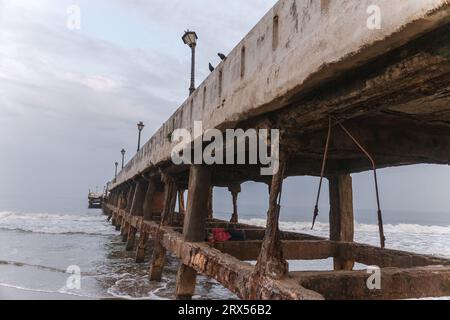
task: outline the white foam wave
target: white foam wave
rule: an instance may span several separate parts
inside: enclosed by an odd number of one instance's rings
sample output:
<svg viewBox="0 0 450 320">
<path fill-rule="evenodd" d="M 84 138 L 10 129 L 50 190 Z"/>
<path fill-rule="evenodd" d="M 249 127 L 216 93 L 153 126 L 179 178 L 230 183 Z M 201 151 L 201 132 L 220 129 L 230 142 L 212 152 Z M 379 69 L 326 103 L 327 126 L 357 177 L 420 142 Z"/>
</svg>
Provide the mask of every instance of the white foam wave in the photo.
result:
<svg viewBox="0 0 450 320">
<path fill-rule="evenodd" d="M 158 288 L 149 290 L 150 284 L 147 276 L 137 276 L 130 274 L 126 273 L 119 276 L 119 278 L 114 285 L 110 287 L 107 291 L 107 293 L 114 297 L 119 299 L 132 300 L 166 300 L 168 299 L 159 296 L 158 292 L 167 288 L 167 282 L 162 282 Z"/>
<path fill-rule="evenodd" d="M 450 226 L 428 226 L 413 224 L 387 224 L 383 226 L 386 233 L 397 234 L 436 235 L 450 235 Z M 280 229 L 286 231 L 291 231 L 295 232 L 321 234 L 329 231 L 329 224 L 317 222 L 315 225 L 314 230 L 311 231 L 311 222 L 284 222 L 280 221 Z M 378 226 L 375 225 L 355 223 L 355 230 L 357 232 L 378 233 Z M 242 223 L 263 227 L 266 225 L 266 220 L 260 219 L 250 219 L 248 220 L 241 220 Z"/>
<path fill-rule="evenodd" d="M 53 234 L 77 234 L 100 235 L 113 235 L 114 231 L 110 224 L 107 223 L 104 216 L 97 214 L 78 214 L 80 215 L 71 214 L 31 213 L 0 212 L 0 229 L 9 230 L 38 233 Z"/>
</svg>

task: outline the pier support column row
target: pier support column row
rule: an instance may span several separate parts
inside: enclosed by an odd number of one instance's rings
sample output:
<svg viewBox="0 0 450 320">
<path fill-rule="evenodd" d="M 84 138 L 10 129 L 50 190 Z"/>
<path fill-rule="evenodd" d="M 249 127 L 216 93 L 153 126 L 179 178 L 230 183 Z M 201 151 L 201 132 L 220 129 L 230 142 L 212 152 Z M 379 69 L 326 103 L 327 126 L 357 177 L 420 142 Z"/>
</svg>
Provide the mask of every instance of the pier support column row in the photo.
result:
<svg viewBox="0 0 450 320">
<path fill-rule="evenodd" d="M 184 240 L 188 242 L 204 242 L 206 238 L 206 221 L 208 213 L 208 204 L 211 194 L 211 175 L 210 171 L 207 167 L 200 165 L 192 165 L 190 169 L 189 184 L 188 200 L 183 232 Z M 191 299 L 194 294 L 197 274 L 195 270 L 183 264 L 178 268 L 176 287 L 176 299 Z"/>
<path fill-rule="evenodd" d="M 329 176 L 330 209 L 330 241 L 347 242 L 354 242 L 354 221 L 353 204 L 352 179 L 350 174 L 346 174 L 330 177 Z M 354 261 L 346 260 L 339 257 L 334 257 L 334 270 L 352 270 L 355 263 Z"/>
</svg>

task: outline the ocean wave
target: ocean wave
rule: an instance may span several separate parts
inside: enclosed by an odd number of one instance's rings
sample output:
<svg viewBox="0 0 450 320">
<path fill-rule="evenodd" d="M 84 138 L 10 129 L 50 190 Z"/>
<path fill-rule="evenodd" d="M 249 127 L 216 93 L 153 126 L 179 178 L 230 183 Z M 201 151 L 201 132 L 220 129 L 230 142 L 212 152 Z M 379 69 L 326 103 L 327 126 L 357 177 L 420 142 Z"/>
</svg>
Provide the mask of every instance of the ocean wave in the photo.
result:
<svg viewBox="0 0 450 320">
<path fill-rule="evenodd" d="M 51 272 L 67 274 L 67 270 L 54 267 L 52 267 L 41 265 L 27 263 L 23 262 L 13 261 L 6 261 L 0 260 L 0 266 L 4 266 L 23 267 L 28 267 L 37 269 L 45 271 L 49 271 Z M 90 272 L 83 272 L 82 271 L 81 276 L 88 277 L 94 277 L 99 276 L 99 274 Z"/>
<path fill-rule="evenodd" d="M 163 278 L 163 282 L 159 283 L 157 289 L 150 289 L 151 285 L 147 275 L 143 276 L 138 276 L 126 273 L 119 276 L 117 281 L 106 292 L 113 297 L 118 299 L 133 300 L 169 300 L 166 298 L 164 298 L 158 295 L 159 292 L 165 290 L 167 287 L 167 281 Z"/>
<path fill-rule="evenodd" d="M 115 234 L 114 230 L 111 225 L 106 222 L 105 216 L 94 214 L 78 214 L 80 215 L 71 214 L 30 213 L 0 212 L 0 229 L 13 231 L 37 233 L 50 234 L 61 234 L 74 235 L 78 234 L 87 235 L 97 235 L 106 236 Z"/>
<path fill-rule="evenodd" d="M 450 226 L 429 226 L 413 224 L 387 224 L 383 226 L 386 233 L 397 234 L 406 234 L 429 235 L 450 235 Z M 329 231 L 329 224 L 325 223 L 317 222 L 314 227 L 314 230 L 311 230 L 311 222 L 288 222 L 280 221 L 280 229 L 284 231 L 288 231 L 304 233 L 314 233 L 321 234 Z M 378 233 L 378 225 L 355 223 L 355 231 L 357 232 Z M 241 223 L 253 225 L 261 227 L 265 227 L 267 221 L 263 219 L 249 219 L 247 220 L 240 220 Z"/>
</svg>

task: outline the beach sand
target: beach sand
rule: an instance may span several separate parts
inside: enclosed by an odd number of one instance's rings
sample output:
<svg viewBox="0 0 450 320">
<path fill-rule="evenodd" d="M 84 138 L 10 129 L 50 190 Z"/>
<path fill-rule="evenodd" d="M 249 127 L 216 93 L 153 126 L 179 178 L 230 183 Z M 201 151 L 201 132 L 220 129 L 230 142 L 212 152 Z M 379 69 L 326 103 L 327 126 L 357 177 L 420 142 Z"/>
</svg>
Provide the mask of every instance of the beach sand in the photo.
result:
<svg viewBox="0 0 450 320">
<path fill-rule="evenodd" d="M 36 291 L 20 289 L 11 287 L 0 287 L 0 300 L 95 300 L 93 298 L 60 293 L 52 293 L 40 291 Z"/>
</svg>

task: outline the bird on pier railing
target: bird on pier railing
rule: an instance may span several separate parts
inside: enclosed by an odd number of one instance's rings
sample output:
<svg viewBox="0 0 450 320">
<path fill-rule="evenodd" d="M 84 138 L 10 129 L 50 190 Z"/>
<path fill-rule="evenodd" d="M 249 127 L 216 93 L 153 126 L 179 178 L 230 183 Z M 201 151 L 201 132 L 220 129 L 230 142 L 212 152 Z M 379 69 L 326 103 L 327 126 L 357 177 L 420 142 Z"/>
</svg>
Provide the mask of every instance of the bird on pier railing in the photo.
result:
<svg viewBox="0 0 450 320">
<path fill-rule="evenodd" d="M 227 56 L 221 53 L 218 53 L 218 55 L 222 61 L 226 60 L 227 58 Z"/>
<path fill-rule="evenodd" d="M 211 65 L 213 64 L 209 63 L 209 68 L 210 72 L 212 72 L 216 69 Z"/>
</svg>

